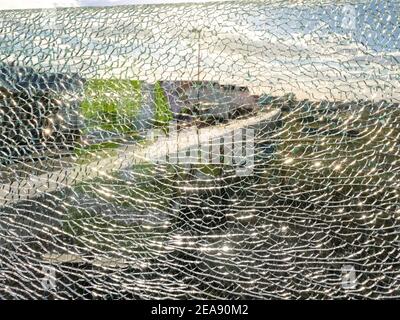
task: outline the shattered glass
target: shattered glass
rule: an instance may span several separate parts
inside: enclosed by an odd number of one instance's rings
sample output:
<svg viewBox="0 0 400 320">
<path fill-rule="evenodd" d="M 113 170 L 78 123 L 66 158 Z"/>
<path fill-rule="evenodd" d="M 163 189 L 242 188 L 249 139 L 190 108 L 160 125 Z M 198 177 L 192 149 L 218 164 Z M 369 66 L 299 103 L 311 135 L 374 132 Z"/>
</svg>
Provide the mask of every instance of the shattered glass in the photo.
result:
<svg viewBox="0 0 400 320">
<path fill-rule="evenodd" d="M 270 0 L 197 4 L 122 6 L 102 8 L 57 8 L 41 10 L 0 11 L 0 299 L 72 299 L 231 298 L 235 299 L 304 298 L 400 298 L 400 283 L 400 54 L 399 1 L 312 1 L 274 1 Z"/>
</svg>

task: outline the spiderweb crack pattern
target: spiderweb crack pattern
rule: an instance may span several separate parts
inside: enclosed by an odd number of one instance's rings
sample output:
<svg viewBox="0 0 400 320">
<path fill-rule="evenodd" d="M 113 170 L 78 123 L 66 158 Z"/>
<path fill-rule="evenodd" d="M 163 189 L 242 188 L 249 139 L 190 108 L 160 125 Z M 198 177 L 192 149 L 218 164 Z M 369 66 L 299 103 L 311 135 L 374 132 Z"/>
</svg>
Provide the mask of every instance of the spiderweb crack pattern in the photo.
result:
<svg viewBox="0 0 400 320">
<path fill-rule="evenodd" d="M 260 1 L 91 8 L 56 8 L 50 18 L 44 10 L 0 11 L 0 235 L 0 298 L 21 299 L 64 299 L 241 298 L 258 299 L 281 298 L 399 298 L 400 286 L 400 198 L 399 19 L 399 1 Z"/>
</svg>

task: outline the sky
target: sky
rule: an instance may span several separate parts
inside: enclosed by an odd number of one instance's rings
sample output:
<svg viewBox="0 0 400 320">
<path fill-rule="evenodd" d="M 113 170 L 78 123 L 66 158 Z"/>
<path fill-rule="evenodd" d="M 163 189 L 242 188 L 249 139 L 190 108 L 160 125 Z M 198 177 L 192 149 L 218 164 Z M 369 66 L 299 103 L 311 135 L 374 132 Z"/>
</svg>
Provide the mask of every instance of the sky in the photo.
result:
<svg viewBox="0 0 400 320">
<path fill-rule="evenodd" d="M 44 71 L 59 72 L 69 70 L 80 73 L 87 78 L 115 78 L 138 79 L 151 82 L 161 79 L 192 79 L 196 72 L 198 38 L 188 34 L 187 26 L 204 27 L 216 36 L 204 35 L 201 57 L 205 80 L 239 84 L 251 87 L 257 95 L 268 90 L 278 95 L 293 91 L 297 97 L 312 99 L 343 99 L 371 97 L 371 88 L 376 88 L 378 84 L 383 89 L 374 94 L 378 98 L 388 90 L 394 89 L 397 102 L 400 98 L 400 31 L 398 24 L 400 18 L 398 1 L 373 1 L 349 8 L 338 6 L 334 1 L 314 6 L 281 6 L 272 8 L 261 1 L 243 8 L 238 0 L 238 6 L 228 6 L 206 11 L 196 6 L 191 10 L 167 10 L 158 6 L 134 18 L 127 14 L 120 14 L 119 10 L 109 10 L 110 17 L 115 13 L 120 21 L 105 26 L 104 32 L 93 34 L 92 29 L 97 27 L 97 15 L 81 16 L 93 20 L 90 28 L 82 28 L 80 32 L 65 33 L 60 47 L 47 44 L 46 37 L 50 30 L 46 24 L 36 23 L 32 29 L 26 27 L 26 21 L 12 21 L 15 33 L 0 30 L 0 61 L 21 61 L 27 65 L 40 66 Z M 58 6 L 94 6 L 168 2 L 197 2 L 192 0 L 32 0 L 0 0 L 0 8 L 14 8 L 50 7 L 55 1 Z M 69 58 L 57 60 L 52 57 L 63 54 Z M 202 19 L 193 19 L 197 10 L 207 14 L 196 15 Z M 118 41 L 125 33 L 129 42 Z M 156 19 L 146 19 L 153 13 Z M 26 36 L 14 36 L 22 31 Z M 350 18 L 354 25 L 347 22 Z"/>
<path fill-rule="evenodd" d="M 0 0 L 0 10 L 17 9 L 40 8 L 63 7 L 93 6 L 125 5 L 128 4 L 147 4 L 168 3 L 191 2 L 208 2 L 213 0 L 11 0 Z"/>
</svg>

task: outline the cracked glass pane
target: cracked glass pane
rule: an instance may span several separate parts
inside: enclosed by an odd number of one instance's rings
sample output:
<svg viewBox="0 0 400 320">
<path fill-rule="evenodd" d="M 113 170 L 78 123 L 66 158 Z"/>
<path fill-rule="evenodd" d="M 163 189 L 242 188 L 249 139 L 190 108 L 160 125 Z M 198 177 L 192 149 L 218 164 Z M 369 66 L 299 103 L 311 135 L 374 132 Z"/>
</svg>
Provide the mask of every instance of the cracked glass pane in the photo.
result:
<svg viewBox="0 0 400 320">
<path fill-rule="evenodd" d="M 400 108 L 400 54 L 399 1 L 282 1 L 262 1 L 21 10 L 0 12 L 0 299 L 79 299 L 226 298 L 239 299 L 298 298 L 370 298 L 399 297 L 400 287 Z"/>
</svg>

